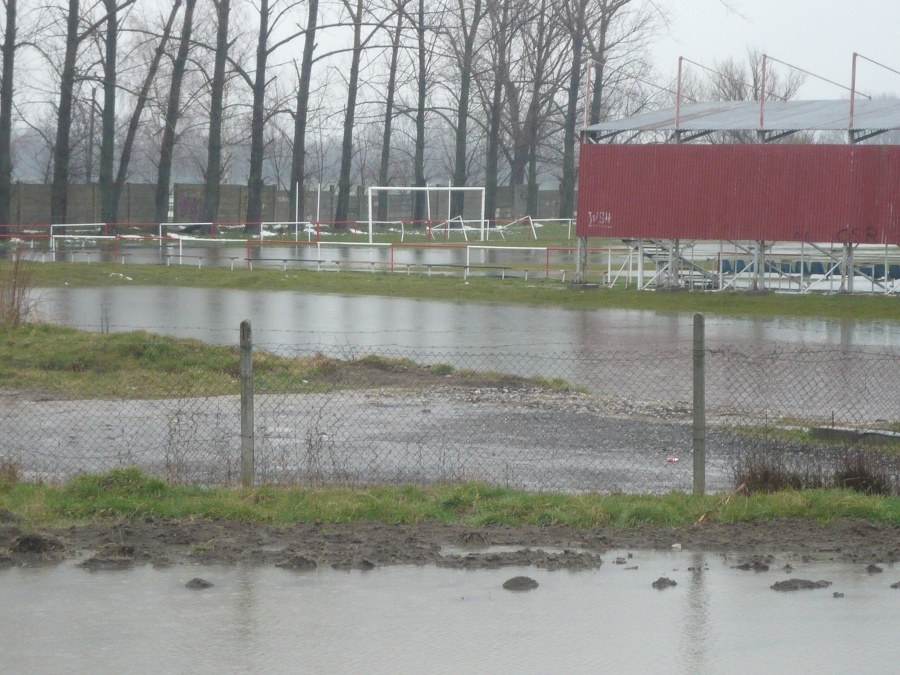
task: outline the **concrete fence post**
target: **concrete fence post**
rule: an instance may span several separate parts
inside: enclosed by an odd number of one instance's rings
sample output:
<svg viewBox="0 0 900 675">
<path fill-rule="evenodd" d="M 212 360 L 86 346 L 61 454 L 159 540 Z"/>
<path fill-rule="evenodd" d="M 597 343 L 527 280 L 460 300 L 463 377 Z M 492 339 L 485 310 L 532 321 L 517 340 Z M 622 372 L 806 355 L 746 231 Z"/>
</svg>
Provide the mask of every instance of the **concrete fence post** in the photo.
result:
<svg viewBox="0 0 900 675">
<path fill-rule="evenodd" d="M 253 485 L 255 473 L 254 446 L 254 399 L 252 349 L 252 335 L 251 324 L 249 320 L 243 320 L 240 325 L 240 361 L 241 405 L 240 415 L 241 421 L 241 482 L 244 487 L 249 487 Z"/>
<path fill-rule="evenodd" d="M 705 375 L 705 324 L 703 315 L 698 313 L 694 315 L 693 328 L 693 492 L 696 496 L 705 494 L 706 444 Z"/>
</svg>

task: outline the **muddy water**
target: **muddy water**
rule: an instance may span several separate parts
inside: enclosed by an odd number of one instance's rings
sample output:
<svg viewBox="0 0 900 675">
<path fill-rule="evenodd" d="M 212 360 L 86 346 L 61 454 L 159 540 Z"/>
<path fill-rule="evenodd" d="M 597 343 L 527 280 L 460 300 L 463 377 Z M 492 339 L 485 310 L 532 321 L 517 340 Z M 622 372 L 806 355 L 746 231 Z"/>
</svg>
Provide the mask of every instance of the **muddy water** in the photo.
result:
<svg viewBox="0 0 900 675">
<path fill-rule="evenodd" d="M 882 574 L 868 574 L 864 567 L 820 563 L 795 566 L 789 577 L 832 580 L 830 588 L 779 594 L 769 587 L 789 575 L 781 570 L 758 573 L 733 570 L 734 560 L 717 555 L 682 552 L 638 552 L 622 566 L 611 562 L 625 551 L 609 551 L 600 570 L 592 572 L 550 572 L 529 568 L 471 571 L 399 566 L 352 573 L 327 570 L 298 573 L 271 567 L 185 567 L 89 572 L 70 564 L 45 568 L 14 568 L 0 571 L 0 597 L 4 618 L 0 625 L 0 658 L 3 672 L 197 672 L 543 673 L 648 672 L 731 672 L 895 673 L 898 591 L 889 587 L 900 574 L 900 568 L 888 565 Z M 520 573 L 533 577 L 541 586 L 528 593 L 503 591 L 503 581 Z M 185 589 L 185 583 L 198 575 L 215 584 L 202 592 Z M 677 586 L 657 591 L 650 584 L 662 575 L 677 581 Z"/>
</svg>

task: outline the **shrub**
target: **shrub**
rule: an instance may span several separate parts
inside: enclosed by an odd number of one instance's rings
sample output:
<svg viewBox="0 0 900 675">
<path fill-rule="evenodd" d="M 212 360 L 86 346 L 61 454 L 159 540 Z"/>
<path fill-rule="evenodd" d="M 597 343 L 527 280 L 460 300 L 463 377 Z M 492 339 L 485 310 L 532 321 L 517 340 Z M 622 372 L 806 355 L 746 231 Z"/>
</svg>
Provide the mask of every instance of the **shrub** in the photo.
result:
<svg viewBox="0 0 900 675">
<path fill-rule="evenodd" d="M 0 270 L 0 325 L 12 328 L 18 327 L 32 319 L 37 310 L 38 300 L 34 297 L 32 281 L 32 271 L 30 261 L 26 260 L 23 251 L 16 249 L 13 254 L 12 260 L 4 264 Z"/>
<path fill-rule="evenodd" d="M 833 478 L 835 487 L 850 489 L 862 493 L 890 496 L 893 492 L 892 480 L 886 471 L 879 467 L 877 460 L 878 455 L 857 450 L 854 454 L 847 454 L 844 458 L 843 466 L 836 470 Z"/>
</svg>

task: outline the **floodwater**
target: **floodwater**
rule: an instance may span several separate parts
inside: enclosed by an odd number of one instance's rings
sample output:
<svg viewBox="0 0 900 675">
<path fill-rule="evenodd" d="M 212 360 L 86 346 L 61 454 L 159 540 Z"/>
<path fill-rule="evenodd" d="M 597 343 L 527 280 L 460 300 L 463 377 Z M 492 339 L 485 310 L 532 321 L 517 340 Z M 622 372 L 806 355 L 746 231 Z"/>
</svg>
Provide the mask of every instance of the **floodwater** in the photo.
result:
<svg viewBox="0 0 900 675">
<path fill-rule="evenodd" d="M 795 672 L 876 674 L 897 672 L 898 591 L 890 588 L 900 568 L 888 565 L 882 574 L 868 574 L 864 565 L 797 564 L 790 574 L 779 569 L 761 573 L 733 570 L 736 560 L 705 553 L 636 551 L 625 566 L 610 563 L 625 551 L 609 551 L 601 568 L 590 572 L 551 572 L 529 568 L 465 571 L 428 567 L 391 566 L 364 572 L 295 572 L 272 567 L 178 567 L 89 572 L 73 564 L 0 570 L 0 597 L 4 618 L 0 625 L 0 661 L 6 673 L 60 672 L 129 673 L 173 672 L 218 673 L 366 672 L 371 673 L 585 673 L 610 672 L 721 673 Z M 830 588 L 780 593 L 769 587 L 786 577 L 833 581 Z M 515 593 L 501 589 L 504 580 L 523 573 L 541 584 L 534 591 Z M 188 591 L 184 583 L 196 576 L 213 582 L 213 588 Z M 675 587 L 655 591 L 650 584 L 663 575 L 678 582 Z"/>
<path fill-rule="evenodd" d="M 282 291 L 277 292 L 168 287 L 49 288 L 40 292 L 42 313 L 53 322 L 90 330 L 124 331 L 141 329 L 220 344 L 237 344 L 239 322 L 251 319 L 256 344 L 316 348 L 320 347 L 395 348 L 436 351 L 600 354 L 625 350 L 650 353 L 692 347 L 692 316 L 641 310 L 574 310 L 383 297 L 364 297 Z M 761 347 L 777 343 L 850 352 L 860 348 L 900 346 L 900 322 L 863 322 L 791 318 L 753 319 L 707 316 L 706 337 L 710 348 L 723 345 Z M 559 284 L 559 293 L 572 293 L 565 284 Z"/>
<path fill-rule="evenodd" d="M 693 341 L 693 317 L 689 314 L 613 309 L 575 310 L 384 297 L 366 297 L 303 293 L 156 287 L 54 288 L 42 292 L 44 314 L 52 321 L 88 330 L 125 331 L 139 329 L 218 344 L 237 345 L 240 321 L 251 319 L 256 347 L 289 353 L 318 351 L 345 359 L 366 351 L 409 358 L 421 363 L 446 363 L 461 369 L 490 370 L 528 377 L 559 377 L 574 385 L 631 399 L 682 402 L 691 400 L 690 358 Z M 734 403 L 733 378 L 753 375 L 760 384 L 754 395 L 743 400 L 762 410 L 769 406 L 791 415 L 808 417 L 845 408 L 854 421 L 894 418 L 889 399 L 871 394 L 896 389 L 895 354 L 900 344 L 900 322 L 862 322 L 788 318 L 754 319 L 708 316 L 706 320 L 707 349 L 729 352 L 708 364 L 707 406 Z M 765 368 L 741 372 L 742 356 L 730 361 L 730 352 L 761 356 Z M 801 357 L 772 358 L 772 354 L 786 350 Z M 559 293 L 572 293 L 566 285 L 559 284 Z"/>
</svg>

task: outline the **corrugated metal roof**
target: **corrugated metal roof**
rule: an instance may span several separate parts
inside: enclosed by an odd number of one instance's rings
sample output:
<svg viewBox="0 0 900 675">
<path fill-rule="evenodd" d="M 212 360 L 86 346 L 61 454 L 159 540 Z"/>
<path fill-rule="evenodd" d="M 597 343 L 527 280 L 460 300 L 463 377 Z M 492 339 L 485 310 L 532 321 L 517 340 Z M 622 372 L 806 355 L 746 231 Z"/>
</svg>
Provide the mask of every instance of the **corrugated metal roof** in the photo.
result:
<svg viewBox="0 0 900 675">
<path fill-rule="evenodd" d="M 729 101 L 682 104 L 677 126 L 675 108 L 643 113 L 586 127 L 586 132 L 665 131 L 800 131 L 804 130 L 827 131 L 847 131 L 850 127 L 850 100 L 810 100 L 806 101 L 767 101 L 765 105 L 763 125 L 760 125 L 760 102 L 735 102 Z M 900 130 L 900 99 L 863 100 L 856 100 L 852 131 Z"/>
</svg>

